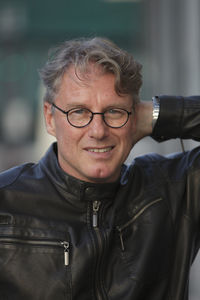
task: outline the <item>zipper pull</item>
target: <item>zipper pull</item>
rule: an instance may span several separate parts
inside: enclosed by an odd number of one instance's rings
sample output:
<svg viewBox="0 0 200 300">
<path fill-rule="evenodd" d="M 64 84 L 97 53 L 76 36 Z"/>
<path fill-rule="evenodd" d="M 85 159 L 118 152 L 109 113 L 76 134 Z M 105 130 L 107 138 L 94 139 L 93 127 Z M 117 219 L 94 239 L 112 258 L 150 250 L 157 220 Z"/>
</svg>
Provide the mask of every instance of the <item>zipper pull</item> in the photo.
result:
<svg viewBox="0 0 200 300">
<path fill-rule="evenodd" d="M 117 228 L 118 231 L 121 244 L 121 247 L 122 251 L 125 251 L 124 243 L 123 238 L 122 231 L 120 227 L 118 225 Z"/>
<path fill-rule="evenodd" d="M 69 265 L 69 243 L 70 242 L 65 241 L 61 242 L 61 246 L 62 244 L 64 248 L 64 265 L 67 266 Z"/>
<path fill-rule="evenodd" d="M 97 228 L 98 226 L 98 213 L 101 202 L 96 200 L 93 202 L 93 214 L 92 223 L 94 228 Z"/>
</svg>

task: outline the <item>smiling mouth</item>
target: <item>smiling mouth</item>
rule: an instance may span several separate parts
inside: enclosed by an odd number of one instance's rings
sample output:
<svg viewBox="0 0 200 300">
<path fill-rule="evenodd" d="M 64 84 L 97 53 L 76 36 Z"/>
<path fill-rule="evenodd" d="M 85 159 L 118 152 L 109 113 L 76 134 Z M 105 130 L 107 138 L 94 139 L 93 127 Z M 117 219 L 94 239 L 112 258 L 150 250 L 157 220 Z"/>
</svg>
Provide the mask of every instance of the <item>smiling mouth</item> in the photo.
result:
<svg viewBox="0 0 200 300">
<path fill-rule="evenodd" d="M 111 151 L 113 148 L 114 147 L 107 147 L 105 148 L 100 148 L 102 149 L 98 148 L 91 148 L 87 149 L 87 151 L 92 152 L 99 153 L 103 153 Z"/>
</svg>

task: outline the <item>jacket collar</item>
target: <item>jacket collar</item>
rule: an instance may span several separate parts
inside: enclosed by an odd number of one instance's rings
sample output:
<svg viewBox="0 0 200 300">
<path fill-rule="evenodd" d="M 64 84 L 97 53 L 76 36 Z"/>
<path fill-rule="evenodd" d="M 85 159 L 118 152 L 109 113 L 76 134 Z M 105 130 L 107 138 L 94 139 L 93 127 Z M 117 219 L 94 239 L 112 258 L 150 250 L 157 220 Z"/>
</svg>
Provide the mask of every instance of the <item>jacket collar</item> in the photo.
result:
<svg viewBox="0 0 200 300">
<path fill-rule="evenodd" d="M 57 143 L 53 143 L 48 150 L 45 155 L 40 161 L 39 163 L 49 179 L 51 180 L 54 185 L 56 185 L 64 191 L 73 195 L 80 200 L 92 200 L 96 199 L 97 200 L 101 200 L 111 198 L 113 198 L 120 184 L 119 181 L 112 183 L 103 183 L 101 184 L 91 183 L 79 180 L 69 175 L 61 169 L 58 162 L 57 155 Z"/>
</svg>

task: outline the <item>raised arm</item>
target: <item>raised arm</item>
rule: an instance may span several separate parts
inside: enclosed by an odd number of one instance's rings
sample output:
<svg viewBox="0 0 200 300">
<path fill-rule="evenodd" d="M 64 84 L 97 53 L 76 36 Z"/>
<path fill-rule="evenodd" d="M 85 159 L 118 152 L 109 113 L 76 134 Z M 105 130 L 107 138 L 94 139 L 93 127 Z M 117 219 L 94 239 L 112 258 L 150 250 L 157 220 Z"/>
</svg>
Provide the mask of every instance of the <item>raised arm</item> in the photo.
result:
<svg viewBox="0 0 200 300">
<path fill-rule="evenodd" d="M 163 95 L 157 97 L 159 105 L 159 111 L 157 120 L 153 120 L 153 116 L 155 116 L 158 111 L 156 106 L 155 108 L 155 102 L 149 101 L 143 101 L 139 103 L 136 107 L 136 126 L 137 128 L 136 141 L 138 141 L 144 137 L 150 135 L 159 142 L 174 138 L 192 139 L 200 141 L 200 96 L 180 97 L 182 96 L 167 96 Z"/>
<path fill-rule="evenodd" d="M 179 96 L 159 96 L 160 108 L 160 112 L 156 123 L 152 133 L 153 138 L 158 141 L 163 141 L 174 138 L 191 139 L 195 140 L 200 141 L 200 96 L 181 97 Z"/>
</svg>

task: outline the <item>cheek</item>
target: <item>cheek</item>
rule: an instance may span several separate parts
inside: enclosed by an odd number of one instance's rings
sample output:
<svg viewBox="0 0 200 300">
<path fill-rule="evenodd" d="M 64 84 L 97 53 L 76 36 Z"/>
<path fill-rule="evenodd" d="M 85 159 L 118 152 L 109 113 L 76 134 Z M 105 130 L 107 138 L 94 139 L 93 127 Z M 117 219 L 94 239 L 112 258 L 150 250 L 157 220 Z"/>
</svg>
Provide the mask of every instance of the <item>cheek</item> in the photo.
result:
<svg viewBox="0 0 200 300">
<path fill-rule="evenodd" d="M 130 122 L 126 127 L 122 128 L 123 130 L 124 131 L 120 133 L 121 138 L 126 146 L 127 146 L 131 147 L 133 143 L 134 138 L 135 126 L 133 122 Z"/>
<path fill-rule="evenodd" d="M 55 130 L 57 139 L 61 138 L 66 137 L 70 134 L 70 129 L 65 118 L 57 118 L 55 121 Z"/>
<path fill-rule="evenodd" d="M 133 142 L 132 134 L 132 130 L 128 128 L 124 128 L 122 131 L 121 129 L 118 135 L 119 147 L 120 147 L 119 150 L 118 154 L 124 162 L 126 159 L 130 152 L 132 148 Z"/>
<path fill-rule="evenodd" d="M 82 137 L 81 131 L 76 128 L 73 128 L 72 126 L 65 124 L 59 124 L 57 127 L 56 134 L 58 145 L 62 146 L 62 150 L 66 152 L 73 152 L 75 148 L 77 148 L 79 144 Z"/>
<path fill-rule="evenodd" d="M 128 128 L 127 134 L 127 138 L 129 141 L 129 145 L 130 143 L 131 148 L 135 145 L 138 139 L 137 136 L 138 132 L 137 131 L 136 125 L 136 121 L 135 117 L 132 121 L 131 119 L 129 130 Z"/>
</svg>

